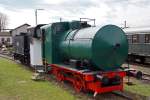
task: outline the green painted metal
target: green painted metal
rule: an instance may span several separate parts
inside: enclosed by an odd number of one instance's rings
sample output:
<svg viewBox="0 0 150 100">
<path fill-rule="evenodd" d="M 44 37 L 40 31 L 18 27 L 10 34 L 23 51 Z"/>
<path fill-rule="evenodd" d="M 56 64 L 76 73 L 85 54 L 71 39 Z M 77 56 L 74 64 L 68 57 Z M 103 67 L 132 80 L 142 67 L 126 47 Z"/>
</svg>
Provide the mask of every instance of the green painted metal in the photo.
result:
<svg viewBox="0 0 150 100">
<path fill-rule="evenodd" d="M 97 33 L 94 37 L 92 45 L 92 61 L 99 67 L 104 70 L 114 70 L 121 66 L 127 57 L 128 53 L 128 44 L 127 39 L 125 35 L 125 34 L 122 29 L 116 26 L 112 25 L 108 25 L 103 27 L 97 32 Z"/>
<path fill-rule="evenodd" d="M 52 34 L 51 36 L 52 32 L 51 25 L 52 24 L 44 26 L 41 28 L 43 35 L 42 39 L 44 40 L 42 43 L 42 51 L 43 59 L 50 64 L 53 62 L 52 55 Z"/>
<path fill-rule="evenodd" d="M 43 38 L 44 40 L 42 45 L 43 47 L 42 46 L 43 59 L 49 64 L 56 63 L 60 63 L 60 62 L 62 59 L 60 52 L 60 50 L 59 45 L 62 40 L 64 37 L 66 33 L 67 30 L 68 32 L 69 28 L 69 23 L 67 22 L 57 22 L 59 23 L 54 23 L 47 25 L 46 25 L 41 28 L 43 34 Z"/>
<path fill-rule="evenodd" d="M 73 30 L 69 29 L 70 22 L 62 22 L 60 23 L 55 23 L 48 25 L 46 25 L 41 28 L 42 32 L 44 35 L 43 48 L 42 46 L 43 52 L 43 57 L 49 64 L 56 63 L 60 63 L 64 59 L 73 59 L 82 60 L 86 59 L 91 61 L 95 67 L 106 71 L 110 70 L 114 70 L 118 69 L 125 60 L 128 54 L 128 44 L 127 39 L 124 32 L 123 33 L 122 29 L 114 25 L 108 25 L 101 27 L 91 27 Z"/>
<path fill-rule="evenodd" d="M 79 30 L 69 31 L 66 38 L 64 38 L 64 42 L 63 40 L 60 45 L 60 49 L 64 57 L 68 58 L 77 59 L 82 59 L 80 60 L 86 59 L 92 61 L 95 66 L 96 67 L 103 70 L 113 70 L 118 69 L 125 60 L 128 54 L 128 44 L 127 39 L 124 32 L 123 33 L 122 29 L 114 25 L 106 25 L 106 26 L 99 28 L 101 27 L 93 27 L 81 29 Z"/>
</svg>

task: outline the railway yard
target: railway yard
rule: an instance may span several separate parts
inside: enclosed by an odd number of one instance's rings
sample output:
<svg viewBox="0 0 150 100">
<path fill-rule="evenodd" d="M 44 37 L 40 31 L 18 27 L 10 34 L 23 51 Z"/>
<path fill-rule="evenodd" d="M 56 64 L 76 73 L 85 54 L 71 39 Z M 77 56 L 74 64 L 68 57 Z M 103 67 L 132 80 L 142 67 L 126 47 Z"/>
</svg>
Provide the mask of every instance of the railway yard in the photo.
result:
<svg viewBox="0 0 150 100">
<path fill-rule="evenodd" d="M 131 76 L 129 80 L 132 84 L 130 85 L 125 84 L 128 82 L 128 77 L 125 77 L 124 81 L 125 87 L 124 91 L 122 92 L 115 91 L 115 92 L 101 94 L 97 95 L 94 99 L 92 92 L 83 92 L 77 93 L 73 88 L 70 83 L 66 82 L 60 83 L 59 81 L 55 80 L 55 77 L 50 75 L 46 75 L 46 81 L 35 81 L 31 80 L 31 77 L 33 73 L 33 70 L 23 65 L 21 65 L 18 61 L 17 63 L 8 55 L 0 54 L 0 61 L 1 59 L 0 66 L 0 71 L 3 72 L 0 76 L 0 80 L 3 81 L 0 85 L 1 90 L 0 92 L 0 96 L 1 100 L 25 100 L 29 99 L 36 100 L 41 100 L 41 98 L 45 100 L 49 100 L 49 96 L 50 97 L 54 100 L 59 100 L 60 98 L 63 100 L 111 100 L 149 100 L 150 98 L 150 81 L 148 80 L 139 80 Z M 133 63 L 128 66 L 131 68 L 142 71 L 144 73 L 150 74 L 150 70 L 149 65 L 145 65 L 134 63 Z M 1 79 L 4 79 L 1 77 L 5 77 L 9 79 L 4 81 Z M 125 67 L 129 65 L 128 64 L 124 64 L 121 66 Z M 11 91 L 8 92 L 8 91 L 11 87 Z M 59 95 L 60 91 L 63 94 Z M 29 85 L 28 83 L 33 83 Z M 8 84 L 6 85 L 4 87 L 4 84 Z M 6 74 L 6 73 L 10 73 L 11 74 Z M 48 97 L 45 95 L 49 95 Z M 6 70 L 6 72 L 3 71 Z"/>
<path fill-rule="evenodd" d="M 26 34 L 21 32 L 13 37 L 14 41 L 12 48 L 5 45 L 2 46 L 0 50 L 0 89 L 0 99 L 5 100 L 51 100 L 61 100 L 59 99 L 66 100 L 150 100 L 150 64 L 148 64 L 148 58 L 147 54 L 138 51 L 143 51 L 143 49 L 134 49 L 136 51 L 132 51 L 136 43 L 128 44 L 129 39 L 127 37 L 124 31 L 119 27 L 115 25 L 106 25 L 102 27 L 97 26 L 93 27 L 85 21 L 74 21 L 70 22 L 58 22 L 47 25 L 40 24 L 34 27 L 28 27 Z M 88 37 L 87 34 L 90 30 L 90 34 Z M 93 19 L 87 19 L 91 21 Z M 110 38 L 110 33 L 112 35 Z M 128 61 L 130 63 L 125 63 Z M 135 62 L 139 61 L 140 63 Z"/>
<path fill-rule="evenodd" d="M 150 100 L 150 64 L 146 63 L 147 64 L 134 63 L 137 59 L 142 63 L 147 58 L 140 57 L 142 56 L 129 55 L 129 52 L 133 50 L 128 43 L 126 36 L 124 32 L 120 27 L 113 25 L 107 25 L 103 27 L 91 27 L 88 23 L 80 21 L 75 21 L 71 22 L 60 22 L 51 24 L 47 26 L 40 24 L 34 27 L 28 27 L 28 33 L 20 33 L 14 37 L 14 42 L 13 47 L 2 46 L 2 48 L 0 51 L 0 89 L 0 99 L 5 100 L 51 100 L 61 100 L 59 99 L 66 100 Z M 49 27 L 53 30 L 61 28 L 59 30 L 50 32 Z M 90 35 L 86 37 L 86 32 L 91 31 Z M 129 63 L 124 63 L 128 56 Z M 45 38 L 49 37 L 53 43 L 46 39 Z M 110 40 L 109 34 L 113 34 L 113 35 Z M 120 38 L 119 42 L 116 37 Z M 66 26 L 70 26 L 71 30 Z M 109 53 L 113 53 L 110 57 Z M 130 58 L 133 62 L 131 64 Z M 61 36 L 57 36 L 56 33 L 58 34 Z M 138 50 L 137 54 L 140 52 Z M 42 41 L 40 40 L 45 39 Z"/>
<path fill-rule="evenodd" d="M 70 0 L 14 0 L 0 0 L 0 100 L 150 100 L 150 22 L 150 0 Z"/>
</svg>

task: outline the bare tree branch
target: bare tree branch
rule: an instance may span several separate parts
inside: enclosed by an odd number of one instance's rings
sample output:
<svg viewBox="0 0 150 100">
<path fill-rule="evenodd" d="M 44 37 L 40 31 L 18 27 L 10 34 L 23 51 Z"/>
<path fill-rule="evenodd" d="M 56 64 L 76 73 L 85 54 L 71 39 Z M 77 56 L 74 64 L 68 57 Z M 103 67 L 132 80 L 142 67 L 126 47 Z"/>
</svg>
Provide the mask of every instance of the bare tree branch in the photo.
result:
<svg viewBox="0 0 150 100">
<path fill-rule="evenodd" d="M 5 29 L 8 23 L 8 20 L 7 15 L 0 12 L 0 32 L 4 29 Z"/>
</svg>

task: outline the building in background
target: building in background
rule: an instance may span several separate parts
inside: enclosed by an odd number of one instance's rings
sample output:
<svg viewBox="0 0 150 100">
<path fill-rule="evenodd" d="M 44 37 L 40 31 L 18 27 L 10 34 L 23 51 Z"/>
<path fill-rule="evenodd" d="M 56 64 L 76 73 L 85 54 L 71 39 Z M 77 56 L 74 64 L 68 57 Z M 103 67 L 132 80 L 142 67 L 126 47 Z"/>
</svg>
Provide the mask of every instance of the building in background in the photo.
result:
<svg viewBox="0 0 150 100">
<path fill-rule="evenodd" d="M 8 32 L 2 31 L 4 32 L 0 32 L 0 46 L 3 44 L 8 45 L 12 45 L 12 36 L 10 32 Z"/>
<path fill-rule="evenodd" d="M 10 32 L 12 36 L 12 46 L 14 42 L 13 43 L 14 39 L 15 36 L 20 34 L 21 33 L 27 33 L 27 29 L 30 25 L 25 23 L 25 24 L 19 26 L 11 30 Z"/>
<path fill-rule="evenodd" d="M 31 25 L 27 24 L 22 24 L 24 25 L 21 25 L 11 30 L 10 32 L 12 35 L 13 38 L 15 35 L 19 35 L 21 32 L 26 33 L 27 32 L 27 28 Z"/>
</svg>

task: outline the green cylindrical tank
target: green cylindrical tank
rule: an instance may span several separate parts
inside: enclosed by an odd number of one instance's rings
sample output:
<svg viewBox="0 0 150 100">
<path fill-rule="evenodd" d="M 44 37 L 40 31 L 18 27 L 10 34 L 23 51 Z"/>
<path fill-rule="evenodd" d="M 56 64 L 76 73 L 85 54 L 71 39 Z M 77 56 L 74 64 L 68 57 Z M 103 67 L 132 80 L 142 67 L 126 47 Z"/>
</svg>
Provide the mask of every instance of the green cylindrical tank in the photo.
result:
<svg viewBox="0 0 150 100">
<path fill-rule="evenodd" d="M 60 49 L 63 55 L 68 58 L 73 59 L 83 60 L 84 59 L 90 60 L 94 65 L 96 67 L 103 70 L 114 70 L 118 69 L 125 60 L 128 54 L 128 43 L 125 34 L 122 29 L 114 25 L 105 25 L 107 26 L 99 27 L 93 27 L 85 28 L 68 32 L 67 35 L 60 45 Z"/>
</svg>

